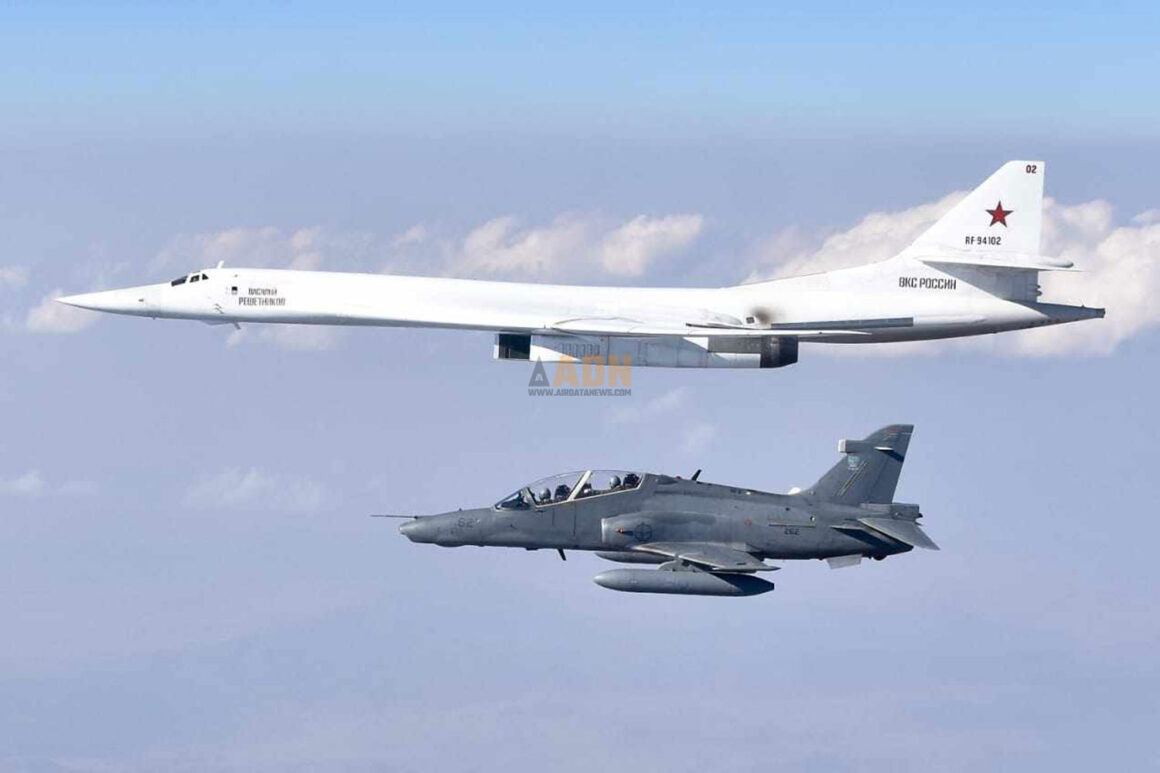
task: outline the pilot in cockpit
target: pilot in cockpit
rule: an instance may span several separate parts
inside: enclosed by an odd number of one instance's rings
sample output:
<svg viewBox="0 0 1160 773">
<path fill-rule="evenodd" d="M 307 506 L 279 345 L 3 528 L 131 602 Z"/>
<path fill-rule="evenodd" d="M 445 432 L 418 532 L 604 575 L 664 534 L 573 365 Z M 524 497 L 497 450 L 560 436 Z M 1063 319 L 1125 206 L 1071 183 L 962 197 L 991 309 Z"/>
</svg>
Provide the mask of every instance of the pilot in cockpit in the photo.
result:
<svg viewBox="0 0 1160 773">
<path fill-rule="evenodd" d="M 561 483 L 556 487 L 554 501 L 561 502 L 567 500 L 571 490 L 568 485 Z"/>
</svg>

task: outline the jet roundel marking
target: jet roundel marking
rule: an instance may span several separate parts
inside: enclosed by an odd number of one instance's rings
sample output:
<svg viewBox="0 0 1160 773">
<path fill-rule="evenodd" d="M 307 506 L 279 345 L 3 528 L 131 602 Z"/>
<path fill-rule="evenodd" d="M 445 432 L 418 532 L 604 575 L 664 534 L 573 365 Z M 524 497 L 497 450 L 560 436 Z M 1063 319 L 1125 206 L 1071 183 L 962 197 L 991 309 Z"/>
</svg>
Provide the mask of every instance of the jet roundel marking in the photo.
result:
<svg viewBox="0 0 1160 773">
<path fill-rule="evenodd" d="M 633 534 L 638 541 L 645 542 L 652 538 L 653 530 L 651 525 L 646 522 L 642 522 L 634 529 Z"/>
<path fill-rule="evenodd" d="M 988 226 L 992 226 L 997 223 L 1001 224 L 1005 227 L 1009 226 L 1005 218 L 1014 211 L 1012 210 L 1005 210 L 1000 199 L 994 209 L 984 210 L 991 215 L 991 220 Z"/>
</svg>

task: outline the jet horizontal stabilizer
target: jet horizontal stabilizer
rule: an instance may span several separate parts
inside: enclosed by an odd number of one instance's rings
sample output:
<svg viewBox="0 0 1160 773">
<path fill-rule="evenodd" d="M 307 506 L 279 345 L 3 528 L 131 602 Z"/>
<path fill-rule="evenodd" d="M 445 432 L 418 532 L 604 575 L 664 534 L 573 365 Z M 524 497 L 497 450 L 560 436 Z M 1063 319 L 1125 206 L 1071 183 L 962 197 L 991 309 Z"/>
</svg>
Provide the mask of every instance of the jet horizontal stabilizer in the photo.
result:
<svg viewBox="0 0 1160 773">
<path fill-rule="evenodd" d="M 857 519 L 859 522 L 893 539 L 915 547 L 933 550 L 939 550 L 938 546 L 925 533 L 918 524 L 912 521 L 891 518 L 865 517 Z"/>
</svg>

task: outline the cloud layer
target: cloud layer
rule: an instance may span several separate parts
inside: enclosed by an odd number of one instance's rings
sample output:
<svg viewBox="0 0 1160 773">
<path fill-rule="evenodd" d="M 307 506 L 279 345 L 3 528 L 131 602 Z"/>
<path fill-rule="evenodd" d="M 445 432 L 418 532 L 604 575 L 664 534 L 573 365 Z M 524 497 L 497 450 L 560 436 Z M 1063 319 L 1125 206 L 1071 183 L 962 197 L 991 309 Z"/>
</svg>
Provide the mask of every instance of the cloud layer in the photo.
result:
<svg viewBox="0 0 1160 773">
<path fill-rule="evenodd" d="M 327 499 L 323 486 L 309 478 L 273 474 L 254 468 L 230 468 L 208 476 L 194 483 L 186 492 L 183 501 L 186 506 L 195 509 L 270 510 L 279 511 L 304 512 L 318 509 Z"/>
<path fill-rule="evenodd" d="M 614 226 L 595 216 L 562 215 L 546 226 L 521 227 L 518 220 L 511 216 L 496 218 L 470 231 L 450 257 L 445 271 L 461 275 L 516 275 L 538 279 L 565 279 L 571 277 L 639 277 L 660 260 L 677 254 L 689 247 L 702 233 L 705 219 L 699 214 L 675 214 L 660 217 L 638 216 Z"/>
<path fill-rule="evenodd" d="M 29 273 L 27 268 L 22 266 L 0 266 L 0 289 L 6 287 L 21 287 L 28 283 Z"/>
<path fill-rule="evenodd" d="M 99 317 L 98 313 L 58 303 L 55 299 L 64 294 L 59 287 L 44 297 L 38 305 L 29 310 L 24 325 L 30 332 L 69 334 L 81 331 L 95 323 Z"/>
<path fill-rule="evenodd" d="M 218 264 L 292 268 L 379 271 L 432 275 L 529 279 L 539 281 L 606 282 L 641 277 L 691 247 L 706 230 L 703 215 L 686 213 L 613 220 L 592 214 L 563 214 L 544 224 L 526 225 L 512 215 L 494 218 L 456 236 L 420 223 L 386 238 L 363 232 L 338 233 L 319 227 L 285 230 L 273 227 L 245 228 L 174 237 L 155 257 L 150 268 L 157 273 Z M 1160 210 L 1150 209 L 1117 224 L 1112 206 L 1102 199 L 1068 206 L 1048 198 L 1044 210 L 1044 253 L 1073 260 L 1083 273 L 1041 273 L 1043 300 L 1108 308 L 1108 319 L 971 341 L 890 347 L 883 351 L 934 353 L 948 346 L 983 346 L 1022 354 L 1107 353 L 1129 337 L 1160 324 L 1160 308 L 1150 300 L 1160 294 Z M 901 211 L 869 213 L 850 228 L 812 235 L 797 228 L 784 229 L 753 246 L 749 281 L 825 271 L 887 259 L 898 253 L 964 196 L 960 191 Z M 228 343 L 262 342 L 293 350 L 317 351 L 333 348 L 341 340 L 342 330 L 301 326 L 270 326 L 233 332 Z M 28 312 L 23 327 L 34 332 L 73 333 L 89 327 L 99 315 L 55 304 L 56 289 Z M 29 281 L 27 268 L 0 267 L 0 287 L 21 287 Z"/>
<path fill-rule="evenodd" d="M 88 496 L 97 492 L 97 486 L 94 482 L 85 480 L 74 480 L 66 481 L 58 485 L 51 485 L 38 470 L 31 470 L 22 474 L 9 477 L 0 477 L 0 496 L 7 496 L 29 498 L 37 498 L 45 495 Z"/>
<path fill-rule="evenodd" d="M 0 478 L 0 495 L 4 495 L 28 497 L 35 497 L 44 493 L 46 485 L 39 471 L 33 470 L 12 478 Z"/>
</svg>

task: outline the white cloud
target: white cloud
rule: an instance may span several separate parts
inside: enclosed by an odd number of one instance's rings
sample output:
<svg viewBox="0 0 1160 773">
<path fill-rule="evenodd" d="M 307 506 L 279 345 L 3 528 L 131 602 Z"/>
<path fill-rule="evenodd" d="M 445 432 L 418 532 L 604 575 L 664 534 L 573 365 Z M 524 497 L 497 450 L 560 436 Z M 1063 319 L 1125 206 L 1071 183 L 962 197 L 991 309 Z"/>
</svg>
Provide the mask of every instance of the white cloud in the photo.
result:
<svg viewBox="0 0 1160 773">
<path fill-rule="evenodd" d="M 332 232 L 317 226 L 287 231 L 273 226 L 261 227 L 236 227 L 216 232 L 175 236 L 158 252 L 151 264 L 152 271 L 184 271 L 196 268 L 216 266 L 220 262 L 234 266 L 309 269 L 319 269 L 325 265 L 337 268 L 359 268 L 361 262 L 374 255 L 376 244 L 372 236 L 362 232 Z"/>
<path fill-rule="evenodd" d="M 611 414 L 612 425 L 630 425 L 663 420 L 666 426 L 670 428 L 674 425 L 673 414 L 681 413 L 690 401 L 689 391 L 684 387 L 677 387 L 643 401 L 633 399 L 618 407 Z M 718 434 L 717 426 L 708 422 L 697 420 L 690 421 L 682 416 L 677 445 L 683 453 L 699 454 L 709 446 Z"/>
<path fill-rule="evenodd" d="M 6 286 L 13 287 L 21 287 L 28 283 L 29 271 L 26 267 L 20 266 L 0 266 L 0 289 Z"/>
<path fill-rule="evenodd" d="M 453 256 L 445 273 L 464 274 L 517 274 L 528 277 L 557 279 L 575 275 L 632 277 L 641 275 L 660 259 L 675 254 L 688 247 L 700 234 L 703 228 L 703 216 L 696 214 L 680 214 L 661 217 L 638 216 L 614 227 L 595 216 L 561 215 L 544 227 L 521 228 L 516 218 L 509 216 L 496 218 L 474 229 L 463 239 L 458 255 Z"/>
<path fill-rule="evenodd" d="M 14 478 L 0 479 L 0 495 L 5 495 L 29 497 L 38 497 L 46 491 L 46 484 L 39 472 L 34 470 Z"/>
<path fill-rule="evenodd" d="M 256 509 L 305 512 L 318 509 L 326 499 L 324 489 L 310 478 L 274 475 L 252 468 L 245 470 L 232 467 L 210 476 L 196 483 L 187 490 L 184 499 L 185 506 L 193 508 L 232 509 Z"/>
<path fill-rule="evenodd" d="M 871 348 L 877 353 L 909 354 L 938 352 L 949 346 L 985 347 L 1014 353 L 1042 355 L 1084 353 L 1105 354 L 1112 351 L 1118 343 L 1139 332 L 1160 325 L 1160 305 L 1153 303 L 1160 289 L 1160 210 L 1147 210 L 1130 219 L 1131 225 L 1116 226 L 1112 205 L 1099 199 L 1076 205 L 1063 205 L 1049 198 L 1044 201 L 1043 253 L 1072 260 L 1081 272 L 1041 272 L 1042 301 L 1107 307 L 1107 319 L 1005 334 L 995 337 L 917 345 L 885 345 Z M 757 265 L 749 279 L 756 279 L 826 271 L 890 258 L 900 252 L 963 196 L 956 192 L 937 201 L 900 211 L 871 213 L 852 227 L 812 241 L 793 228 L 767 239 L 759 249 Z"/>
<path fill-rule="evenodd" d="M 39 497 L 45 495 L 61 495 L 71 497 L 80 497 L 92 495 L 97 491 L 97 483 L 86 480 L 70 480 L 58 486 L 52 485 L 36 470 L 32 470 L 16 477 L 10 478 L 0 478 L 0 495 L 31 497 Z"/>
<path fill-rule="evenodd" d="M 92 325 L 98 318 L 98 313 L 58 303 L 55 299 L 63 294 L 59 288 L 42 298 L 42 302 L 28 312 L 25 322 L 26 329 L 33 332 L 41 332 L 66 334 L 78 332 Z"/>
<path fill-rule="evenodd" d="M 696 422 L 685 428 L 680 446 L 684 452 L 691 454 L 699 454 L 706 450 L 716 437 L 718 433 L 718 426 L 707 422 Z"/>
<path fill-rule="evenodd" d="M 1079 352 L 1107 354 L 1128 337 L 1160 325 L 1160 307 L 1154 300 L 1160 293 L 1160 223 L 1146 213 L 1132 219 L 1137 225 L 1115 226 L 1111 204 L 1099 200 L 1067 207 L 1048 200 L 1044 227 L 1044 252 L 1073 261 L 1083 272 L 1050 272 L 1039 274 L 1044 300 L 1105 307 L 1108 315 L 1102 320 L 1042 329 L 1011 337 L 1016 350 L 1024 353 L 1045 354 Z"/>
<path fill-rule="evenodd" d="M 627 222 L 606 235 L 600 246 L 601 264 L 608 273 L 620 276 L 640 276 L 657 257 L 684 249 L 692 243 L 701 233 L 704 223 L 703 217 L 698 214 L 683 214 L 654 218 L 639 216 Z"/>
<path fill-rule="evenodd" d="M 672 412 L 686 405 L 688 393 L 685 387 L 677 387 L 642 402 L 633 399 L 626 401 L 628 405 L 620 406 L 611 414 L 611 421 L 618 424 L 627 424 L 644 422 Z"/>
<path fill-rule="evenodd" d="M 563 263 L 575 260 L 586 244 L 590 243 L 592 223 L 566 214 L 556 218 L 550 225 L 538 228 L 519 229 L 517 219 L 511 216 L 496 218 L 472 230 L 463 240 L 461 255 L 450 268 L 456 272 L 479 273 L 500 273 L 517 272 L 531 276 L 546 276 L 557 272 Z"/>
<path fill-rule="evenodd" d="M 1132 218 L 1132 222 L 1141 225 L 1145 225 L 1160 222 L 1160 208 L 1153 208 L 1140 213 Z"/>
<path fill-rule="evenodd" d="M 429 234 L 427 228 L 424 224 L 420 223 L 412 226 L 402 233 L 398 235 L 392 240 L 392 244 L 397 247 L 402 247 L 421 244 L 427 240 Z"/>
<path fill-rule="evenodd" d="M 227 339 L 227 346 L 231 347 L 254 342 L 270 343 L 282 349 L 305 352 L 330 350 L 336 348 L 341 341 L 343 332 L 339 327 L 316 325 L 295 325 L 277 324 L 251 325 L 243 323 L 240 329 L 233 330 Z"/>
<path fill-rule="evenodd" d="M 897 254 L 962 199 L 965 194 L 957 191 L 937 201 L 894 212 L 874 212 L 867 215 L 854 226 L 825 236 L 820 245 L 796 228 L 788 229 L 767 239 L 759 248 L 757 264 L 748 277 L 749 281 L 835 270 L 887 259 Z"/>
</svg>

